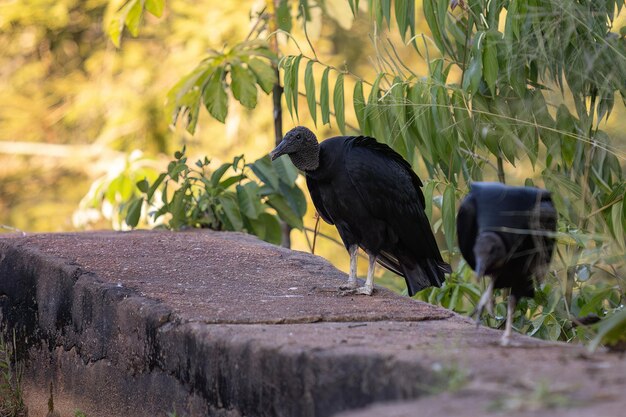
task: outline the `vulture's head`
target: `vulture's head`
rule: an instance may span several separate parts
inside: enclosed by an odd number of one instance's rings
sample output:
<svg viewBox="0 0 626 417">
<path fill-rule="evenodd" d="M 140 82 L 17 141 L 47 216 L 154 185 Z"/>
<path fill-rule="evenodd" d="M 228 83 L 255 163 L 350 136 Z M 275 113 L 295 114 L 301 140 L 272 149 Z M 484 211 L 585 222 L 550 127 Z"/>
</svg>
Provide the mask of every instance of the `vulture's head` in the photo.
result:
<svg viewBox="0 0 626 417">
<path fill-rule="evenodd" d="M 283 155 L 288 155 L 295 166 L 302 171 L 308 171 L 317 169 L 319 165 L 319 144 L 315 135 L 312 131 L 303 126 L 299 126 L 292 129 L 286 134 L 281 142 L 270 154 L 271 159 L 273 160 Z"/>
<path fill-rule="evenodd" d="M 479 278 L 485 275 L 489 271 L 498 268 L 504 264 L 506 260 L 507 253 L 505 244 L 501 237 L 496 233 L 492 232 L 482 232 L 477 238 L 474 245 L 473 250 L 476 263 L 475 268 L 475 272 Z"/>
</svg>

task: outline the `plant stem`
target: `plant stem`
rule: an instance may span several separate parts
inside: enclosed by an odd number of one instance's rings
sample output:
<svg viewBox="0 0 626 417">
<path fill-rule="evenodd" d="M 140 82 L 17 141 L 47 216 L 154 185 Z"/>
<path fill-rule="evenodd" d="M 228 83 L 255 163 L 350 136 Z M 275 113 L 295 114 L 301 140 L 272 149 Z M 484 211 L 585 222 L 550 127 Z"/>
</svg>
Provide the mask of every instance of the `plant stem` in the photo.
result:
<svg viewBox="0 0 626 417">
<path fill-rule="evenodd" d="M 273 87 L 272 93 L 273 97 L 273 113 L 275 140 L 276 147 L 281 142 L 283 137 L 282 118 L 282 107 L 281 100 L 283 92 L 283 88 L 280 83 L 280 72 L 276 62 L 272 62 L 272 66 L 276 76 L 276 82 Z M 276 2 L 279 0 L 266 0 L 266 6 L 269 16 L 268 21 L 270 33 L 275 33 L 278 29 L 276 9 Z M 281 240 L 281 246 L 288 248 L 292 245 L 290 236 L 291 228 L 286 222 L 281 221 L 281 229 L 282 233 Z M 275 54 L 279 57 L 279 49 L 277 36 L 272 36 L 270 40 L 270 47 Z"/>
<path fill-rule="evenodd" d="M 503 160 L 501 156 L 497 156 L 497 165 L 498 179 L 501 183 L 505 184 L 505 174 L 503 164 Z"/>
</svg>

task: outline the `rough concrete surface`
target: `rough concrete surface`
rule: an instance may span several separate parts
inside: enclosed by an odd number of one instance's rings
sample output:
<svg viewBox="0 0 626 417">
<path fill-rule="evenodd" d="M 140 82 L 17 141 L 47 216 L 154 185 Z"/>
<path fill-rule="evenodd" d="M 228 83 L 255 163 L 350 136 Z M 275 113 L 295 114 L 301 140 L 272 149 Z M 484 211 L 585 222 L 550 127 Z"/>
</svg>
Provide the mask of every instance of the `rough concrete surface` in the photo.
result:
<svg viewBox="0 0 626 417">
<path fill-rule="evenodd" d="M 336 288 L 347 278 L 320 257 L 279 248 L 243 234 L 204 231 L 178 232 L 154 231 L 122 233 L 107 232 L 0 237 L 0 319 L 17 332 L 21 355 L 27 363 L 25 389 L 31 416 L 45 416 L 50 382 L 54 385 L 56 406 L 63 416 L 72 416 L 77 408 L 90 416 L 165 416 L 176 409 L 177 416 L 328 416 L 343 412 L 342 416 L 477 416 L 491 413 L 540 416 L 626 416 L 626 359 L 601 352 L 590 354 L 582 347 L 541 341 L 517 335 L 512 348 L 502 348 L 497 344 L 500 332 L 482 327 L 477 329 L 466 317 L 380 289 L 372 296 L 338 297 Z"/>
</svg>

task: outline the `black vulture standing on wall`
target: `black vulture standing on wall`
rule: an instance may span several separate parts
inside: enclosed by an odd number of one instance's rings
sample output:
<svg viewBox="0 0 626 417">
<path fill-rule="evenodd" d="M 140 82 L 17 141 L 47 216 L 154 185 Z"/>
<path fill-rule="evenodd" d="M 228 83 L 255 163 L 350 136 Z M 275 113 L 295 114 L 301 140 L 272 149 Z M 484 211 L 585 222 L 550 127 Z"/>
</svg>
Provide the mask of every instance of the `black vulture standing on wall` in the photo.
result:
<svg viewBox="0 0 626 417">
<path fill-rule="evenodd" d="M 272 160 L 284 154 L 288 155 L 295 166 L 305 173 L 307 185 L 313 202 L 322 219 L 336 226 L 343 242 L 350 255 L 350 270 L 348 284 L 340 288 L 359 294 L 371 295 L 373 290 L 373 275 L 376 262 L 406 279 L 409 296 L 428 286 L 441 286 L 445 272 L 450 272 L 450 266 L 443 261 L 424 211 L 424 197 L 420 188 L 423 184 L 406 161 L 388 146 L 368 137 L 339 136 L 328 139 L 319 144 L 314 133 L 305 127 L 299 126 L 288 132 L 280 143 L 271 153 Z M 357 251 L 360 246 L 369 256 L 369 267 L 365 286 L 358 288 L 356 279 Z"/>
<path fill-rule="evenodd" d="M 491 298 L 494 288 L 511 288 L 508 302 L 506 328 L 502 338 L 502 345 L 508 345 L 512 326 L 512 317 L 517 301 L 521 297 L 530 297 L 534 295 L 533 277 L 540 279 L 545 275 L 553 253 L 557 214 L 548 191 L 536 188 L 507 186 L 499 183 L 484 183 L 476 182 L 471 185 L 471 190 L 460 206 L 457 219 L 457 227 L 459 246 L 463 256 L 479 278 L 486 275 L 492 277 L 487 289 L 483 294 L 475 311 L 477 323 L 485 306 L 491 309 Z"/>
</svg>

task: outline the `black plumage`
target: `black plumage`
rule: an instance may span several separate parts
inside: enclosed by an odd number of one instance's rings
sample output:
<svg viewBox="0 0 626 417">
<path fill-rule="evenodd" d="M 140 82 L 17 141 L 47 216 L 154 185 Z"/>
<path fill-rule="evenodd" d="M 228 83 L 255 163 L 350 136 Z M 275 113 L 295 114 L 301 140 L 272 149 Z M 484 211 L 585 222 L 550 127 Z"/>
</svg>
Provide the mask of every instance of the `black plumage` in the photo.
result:
<svg viewBox="0 0 626 417">
<path fill-rule="evenodd" d="M 347 288 L 368 295 L 372 293 L 374 265 L 376 261 L 388 269 L 405 278 L 409 296 L 428 286 L 441 286 L 445 272 L 450 272 L 450 266 L 443 261 L 424 211 L 424 197 L 420 188 L 423 184 L 406 161 L 389 147 L 369 137 L 339 136 L 328 139 L 319 144 L 316 137 L 309 129 L 299 126 L 288 132 L 277 148 L 271 152 L 272 160 L 286 153 L 297 168 L 305 173 L 307 185 L 313 202 L 322 219 L 336 226 L 343 241 L 351 256 L 350 274 Z M 359 246 L 369 255 L 370 266 L 365 287 L 356 288 L 356 255 Z"/>
<path fill-rule="evenodd" d="M 491 280 L 475 311 L 478 321 L 485 306 L 490 307 L 493 288 L 510 288 L 506 328 L 503 338 L 503 344 L 507 344 L 510 336 L 512 315 L 517 301 L 522 297 L 532 297 L 534 293 L 534 279 L 540 279 L 545 275 L 551 259 L 555 242 L 554 235 L 556 228 L 557 214 L 548 191 L 539 188 L 507 186 L 499 183 L 486 183 L 476 182 L 471 185 L 471 190 L 460 206 L 457 218 L 457 229 L 459 245 L 462 255 L 479 277 L 490 276 Z"/>
</svg>

